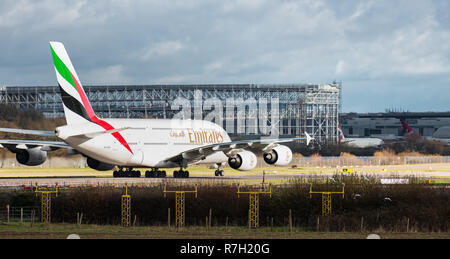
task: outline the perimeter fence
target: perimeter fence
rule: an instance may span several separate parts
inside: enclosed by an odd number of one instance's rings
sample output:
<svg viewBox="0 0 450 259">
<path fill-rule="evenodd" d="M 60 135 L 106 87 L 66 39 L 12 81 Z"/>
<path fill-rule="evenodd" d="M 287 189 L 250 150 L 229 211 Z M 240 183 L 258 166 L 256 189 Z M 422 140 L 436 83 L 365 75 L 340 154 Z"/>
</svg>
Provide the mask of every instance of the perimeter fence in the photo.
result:
<svg viewBox="0 0 450 259">
<path fill-rule="evenodd" d="M 40 222 L 40 207 L 38 206 L 28 206 L 12 207 L 8 205 L 0 207 L 0 222 Z"/>
</svg>

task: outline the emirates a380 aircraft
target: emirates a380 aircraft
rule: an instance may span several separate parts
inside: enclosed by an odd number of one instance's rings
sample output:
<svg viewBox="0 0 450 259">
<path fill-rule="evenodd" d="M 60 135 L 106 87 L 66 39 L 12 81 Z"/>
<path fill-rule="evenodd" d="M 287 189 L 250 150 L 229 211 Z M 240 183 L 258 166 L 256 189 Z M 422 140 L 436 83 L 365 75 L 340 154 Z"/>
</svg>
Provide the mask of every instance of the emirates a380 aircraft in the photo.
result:
<svg viewBox="0 0 450 259">
<path fill-rule="evenodd" d="M 260 149 L 264 152 L 263 157 L 266 163 L 280 166 L 287 165 L 292 159 L 291 149 L 279 143 L 305 139 L 307 146 L 312 139 L 305 131 L 305 137 L 278 139 L 263 139 L 239 141 L 232 141 L 225 130 L 217 124 L 208 121 L 198 120 L 132 119 L 101 119 L 96 116 L 82 86 L 63 44 L 59 42 L 49 42 L 57 78 L 63 103 L 64 111 L 67 125 L 61 126 L 52 131 L 0 128 L 0 131 L 46 136 L 55 136 L 63 141 L 11 140 L 0 140 L 2 146 L 15 153 L 18 162 L 25 165 L 34 166 L 44 163 L 47 156 L 47 152 L 61 148 L 71 149 L 87 157 L 88 166 L 97 170 L 113 170 L 116 166 L 120 169 L 113 172 L 114 177 L 140 177 L 142 173 L 134 168 L 151 168 L 145 172 L 145 177 L 166 177 L 166 172 L 158 169 L 163 168 L 181 168 L 173 172 L 173 177 L 189 177 L 189 172 L 184 170 L 190 164 L 217 164 L 215 176 L 223 176 L 222 166 L 227 162 L 234 169 L 246 171 L 255 168 L 257 160 L 255 154 L 244 149 L 250 147 Z"/>
</svg>

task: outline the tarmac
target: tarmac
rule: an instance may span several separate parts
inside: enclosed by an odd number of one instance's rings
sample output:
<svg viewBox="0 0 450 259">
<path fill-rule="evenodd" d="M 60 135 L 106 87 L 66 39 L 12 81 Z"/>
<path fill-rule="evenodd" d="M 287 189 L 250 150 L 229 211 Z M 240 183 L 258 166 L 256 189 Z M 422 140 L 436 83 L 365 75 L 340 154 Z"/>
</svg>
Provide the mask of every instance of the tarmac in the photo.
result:
<svg viewBox="0 0 450 259">
<path fill-rule="evenodd" d="M 196 168 L 191 174 L 191 178 L 173 178 L 170 170 L 166 170 L 168 176 L 164 178 L 145 178 L 142 172 L 142 176 L 138 178 L 113 178 L 111 171 L 103 172 L 98 172 L 90 170 L 62 169 L 21 170 L 18 173 L 11 169 L 0 169 L 0 187 L 18 187 L 39 185 L 40 186 L 52 186 L 56 184 L 63 186 L 112 185 L 135 184 L 140 185 L 166 183 L 209 183 L 207 184 L 239 183 L 243 182 L 255 184 L 265 182 L 288 183 L 290 179 L 307 178 L 324 178 L 331 177 L 337 173 L 343 173 L 341 168 L 275 168 L 255 169 L 249 172 L 241 172 L 232 170 L 228 168 L 225 171 L 225 176 L 214 176 L 214 170 L 205 168 Z M 372 176 L 379 178 L 402 178 L 411 177 L 436 180 L 441 179 L 450 180 L 450 164 L 421 164 L 415 165 L 375 166 L 354 168 L 345 174 L 354 174 Z"/>
</svg>

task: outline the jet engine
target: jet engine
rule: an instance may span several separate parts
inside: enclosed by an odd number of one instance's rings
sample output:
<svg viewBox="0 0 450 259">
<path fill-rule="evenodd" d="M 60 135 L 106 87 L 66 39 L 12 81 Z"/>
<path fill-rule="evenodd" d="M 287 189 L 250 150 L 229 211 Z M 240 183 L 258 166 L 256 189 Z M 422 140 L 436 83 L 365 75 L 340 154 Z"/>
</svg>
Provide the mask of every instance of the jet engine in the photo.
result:
<svg viewBox="0 0 450 259">
<path fill-rule="evenodd" d="M 264 160 L 267 164 L 279 166 L 285 166 L 289 164 L 291 162 L 292 158 L 292 152 L 290 148 L 286 146 L 280 145 L 265 153 L 263 155 Z"/>
<path fill-rule="evenodd" d="M 15 151 L 16 155 L 16 160 L 17 158 L 18 163 L 25 165 L 31 166 L 35 166 L 43 164 L 46 160 L 47 156 L 47 152 L 41 150 L 41 147 L 34 147 L 36 148 L 24 149 L 18 149 Z"/>
<path fill-rule="evenodd" d="M 242 171 L 247 171 L 251 170 L 256 167 L 257 162 L 257 158 L 255 154 L 249 151 L 243 151 L 238 153 L 234 156 L 233 157 L 229 157 L 228 162 L 229 166 L 234 169 Z"/>
<path fill-rule="evenodd" d="M 111 170 L 116 166 L 114 165 L 108 164 L 94 159 L 90 157 L 87 157 L 87 165 L 91 168 L 100 171 L 106 171 Z"/>
</svg>

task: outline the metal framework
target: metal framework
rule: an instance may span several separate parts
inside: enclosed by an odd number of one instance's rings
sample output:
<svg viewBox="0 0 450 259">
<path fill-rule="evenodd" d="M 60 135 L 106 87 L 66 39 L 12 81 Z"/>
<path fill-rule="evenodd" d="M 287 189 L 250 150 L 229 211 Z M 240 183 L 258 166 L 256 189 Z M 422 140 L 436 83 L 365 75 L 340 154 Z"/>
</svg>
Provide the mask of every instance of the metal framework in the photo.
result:
<svg viewBox="0 0 450 259">
<path fill-rule="evenodd" d="M 166 193 L 175 193 L 175 226 L 180 227 L 184 227 L 185 225 L 185 193 L 193 193 L 195 194 L 195 198 L 197 198 L 197 183 L 195 186 L 195 190 L 193 191 L 167 191 L 166 186 L 166 184 L 164 184 L 164 188 L 163 193 L 164 193 L 164 197 L 166 197 Z"/>
<path fill-rule="evenodd" d="M 344 198 L 344 192 L 345 184 L 342 185 L 342 191 L 340 192 L 334 192 L 326 191 L 320 192 L 322 191 L 312 191 L 312 185 L 311 183 L 309 194 L 310 194 L 310 198 L 312 198 L 312 194 L 321 194 L 322 196 L 322 216 L 326 216 L 331 215 L 332 211 L 332 203 L 331 205 L 332 200 L 331 195 L 334 194 L 342 194 L 342 198 Z"/>
<path fill-rule="evenodd" d="M 121 225 L 124 226 L 130 226 L 131 224 L 131 197 L 128 193 L 128 188 L 126 184 L 125 187 L 125 194 L 121 196 Z"/>
<path fill-rule="evenodd" d="M 239 199 L 241 193 L 242 194 L 249 194 L 249 217 L 248 215 L 249 228 L 253 227 L 254 228 L 260 227 L 259 226 L 259 195 L 262 194 L 269 194 L 271 198 L 272 194 L 271 184 L 269 184 L 269 191 L 261 191 L 241 192 L 240 190 L 240 186 L 238 183 L 238 189 L 237 193 Z"/>
<path fill-rule="evenodd" d="M 35 192 L 37 196 L 37 193 L 41 193 L 41 222 L 44 223 L 50 223 L 51 221 L 51 194 L 55 194 L 57 198 L 58 194 L 58 186 L 56 183 L 55 190 L 49 190 L 47 186 L 45 190 L 40 190 L 36 182 L 36 187 Z"/>
<path fill-rule="evenodd" d="M 281 136 L 302 136 L 306 131 L 319 142 L 330 141 L 338 141 L 338 117 L 340 106 L 341 83 L 334 82 L 330 84 L 233 84 L 189 85 L 127 85 L 85 86 L 86 93 L 96 113 L 105 118 L 171 118 L 181 110 L 172 110 L 174 101 L 178 98 L 184 98 L 190 101 L 191 109 L 196 110 L 200 104 L 205 108 L 205 100 L 219 100 L 223 110 L 222 118 L 221 125 L 233 134 L 246 135 L 266 135 L 262 127 L 275 127 Z M 0 103 L 12 104 L 22 109 L 38 109 L 48 117 L 63 117 L 63 110 L 58 86 L 29 86 L 25 87 L 11 86 L 0 86 Z M 217 103 L 209 105 L 211 109 L 201 109 L 203 118 L 211 113 Z M 236 120 L 245 112 L 246 123 L 245 127 Z M 228 118 L 227 109 L 232 111 L 234 118 Z M 278 115 L 279 122 L 274 121 L 272 126 L 272 118 Z M 243 106 L 233 106 L 229 99 Z M 196 98 L 201 98 L 201 102 L 196 102 Z M 257 122 L 253 123 L 258 118 Z"/>
</svg>

